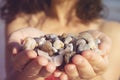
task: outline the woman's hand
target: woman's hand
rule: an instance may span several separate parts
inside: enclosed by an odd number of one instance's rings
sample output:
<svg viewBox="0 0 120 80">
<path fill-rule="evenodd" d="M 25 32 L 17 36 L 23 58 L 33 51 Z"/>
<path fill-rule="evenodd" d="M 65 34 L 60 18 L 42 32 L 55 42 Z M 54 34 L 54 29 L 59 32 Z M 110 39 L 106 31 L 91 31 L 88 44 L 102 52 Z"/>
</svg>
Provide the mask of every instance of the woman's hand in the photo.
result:
<svg viewBox="0 0 120 80">
<path fill-rule="evenodd" d="M 59 77 L 60 80 L 104 80 L 104 79 L 100 77 L 106 70 L 108 66 L 108 59 L 109 53 L 108 55 L 111 45 L 111 40 L 104 34 L 98 31 L 87 31 L 90 33 L 95 37 L 93 38 L 97 38 L 101 40 L 101 43 L 99 44 L 99 48 L 102 52 L 102 54 L 95 53 L 89 50 L 82 52 L 81 56 L 80 54 L 75 55 L 72 59 L 72 63 L 71 64 L 67 64 L 64 69 L 65 71 L 66 72 L 56 71 L 54 74 L 54 76 Z M 98 79 L 97 77 L 101 78 L 102 79 Z"/>
<path fill-rule="evenodd" d="M 53 72 L 56 68 L 53 63 L 50 62 L 45 58 L 41 56 L 37 56 L 37 53 L 35 51 L 31 50 L 24 50 L 22 49 L 23 41 L 26 37 L 38 37 L 44 34 L 36 29 L 32 28 L 28 27 L 30 28 L 25 28 L 12 33 L 9 37 L 8 45 L 9 47 L 9 51 L 11 55 L 12 59 L 13 67 L 14 67 L 16 71 L 14 72 L 17 72 L 17 76 L 16 77 L 16 73 L 12 75 L 13 77 L 13 79 L 18 80 L 44 80 L 44 78 L 53 73 Z M 16 78 L 16 79 L 14 78 L 15 76 Z"/>
</svg>

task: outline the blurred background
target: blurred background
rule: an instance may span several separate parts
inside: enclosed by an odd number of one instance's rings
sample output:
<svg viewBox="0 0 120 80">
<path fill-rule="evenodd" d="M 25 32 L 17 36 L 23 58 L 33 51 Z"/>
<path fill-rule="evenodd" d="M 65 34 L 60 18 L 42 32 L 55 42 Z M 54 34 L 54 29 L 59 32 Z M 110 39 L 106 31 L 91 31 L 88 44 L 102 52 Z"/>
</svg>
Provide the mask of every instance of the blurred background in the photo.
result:
<svg viewBox="0 0 120 80">
<path fill-rule="evenodd" d="M 105 19 L 110 20 L 112 20 L 120 22 L 120 0 L 103 0 L 103 3 L 106 5 L 108 12 L 107 18 L 106 16 Z M 4 49 L 5 45 L 4 41 L 5 43 L 4 35 L 5 37 L 4 33 L 4 29 L 5 25 L 4 26 L 4 21 L 0 19 L 0 80 L 4 80 L 5 78 L 5 64 L 4 66 L 5 60 L 5 55 L 4 57 L 5 52 Z M 1 3 L 2 0 L 0 0 Z"/>
</svg>

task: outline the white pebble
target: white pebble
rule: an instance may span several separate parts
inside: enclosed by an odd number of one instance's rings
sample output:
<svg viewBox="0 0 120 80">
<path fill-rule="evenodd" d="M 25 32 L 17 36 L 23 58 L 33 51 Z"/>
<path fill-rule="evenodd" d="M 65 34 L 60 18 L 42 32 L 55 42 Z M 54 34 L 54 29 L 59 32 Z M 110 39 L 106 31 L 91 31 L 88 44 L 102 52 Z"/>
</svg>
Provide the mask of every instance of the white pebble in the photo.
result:
<svg viewBox="0 0 120 80">
<path fill-rule="evenodd" d="M 60 66 L 62 64 L 63 60 L 63 56 L 61 55 L 56 55 L 58 56 L 54 56 L 52 57 L 52 61 L 56 66 Z"/>
<path fill-rule="evenodd" d="M 60 49 L 64 47 L 64 43 L 60 40 L 56 40 L 53 44 L 53 47 L 56 49 Z"/>
<path fill-rule="evenodd" d="M 24 46 L 25 50 L 33 50 L 37 45 L 36 41 L 32 38 L 30 37 L 28 38 L 26 38 L 24 42 Z"/>
<path fill-rule="evenodd" d="M 42 37 L 42 39 L 41 37 L 38 43 L 39 47 L 40 46 L 46 42 L 45 38 Z"/>
<path fill-rule="evenodd" d="M 48 59 L 49 60 L 51 60 L 51 58 L 48 53 L 41 50 L 37 49 L 37 54 L 40 56 L 42 56 Z"/>
</svg>

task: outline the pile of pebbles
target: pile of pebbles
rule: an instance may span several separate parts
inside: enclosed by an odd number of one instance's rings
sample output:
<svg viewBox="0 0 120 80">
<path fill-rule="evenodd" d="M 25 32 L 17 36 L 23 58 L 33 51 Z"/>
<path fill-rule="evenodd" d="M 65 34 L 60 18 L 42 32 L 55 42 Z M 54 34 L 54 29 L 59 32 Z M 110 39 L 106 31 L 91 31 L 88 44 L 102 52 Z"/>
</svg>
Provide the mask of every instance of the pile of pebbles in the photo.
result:
<svg viewBox="0 0 120 80">
<path fill-rule="evenodd" d="M 42 56 L 46 58 L 50 61 L 54 63 L 56 66 L 60 67 L 64 67 L 64 65 L 71 62 L 71 58 L 76 54 L 80 54 L 84 51 L 86 50 L 90 50 L 94 51 L 99 54 L 101 54 L 101 52 L 98 48 L 98 45 L 101 41 L 98 39 L 94 39 L 92 35 L 90 33 L 86 32 L 82 32 L 82 33 L 77 34 L 79 35 L 67 34 L 63 33 L 62 35 L 49 34 L 43 35 L 45 36 L 35 37 L 33 38 L 29 37 L 24 40 L 24 49 L 27 50 L 33 50 L 37 52 L 38 56 Z"/>
</svg>

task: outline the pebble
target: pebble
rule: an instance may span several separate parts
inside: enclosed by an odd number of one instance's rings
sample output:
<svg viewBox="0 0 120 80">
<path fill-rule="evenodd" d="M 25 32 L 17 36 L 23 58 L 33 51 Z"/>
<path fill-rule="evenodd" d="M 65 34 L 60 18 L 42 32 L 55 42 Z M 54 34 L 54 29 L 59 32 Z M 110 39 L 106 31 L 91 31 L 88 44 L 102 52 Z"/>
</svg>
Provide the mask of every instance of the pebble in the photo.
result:
<svg viewBox="0 0 120 80">
<path fill-rule="evenodd" d="M 71 59 L 73 56 L 74 54 L 75 56 L 75 52 L 74 52 L 68 51 L 70 52 L 66 52 L 64 55 L 64 60 L 67 65 L 71 60 Z"/>
<path fill-rule="evenodd" d="M 50 56 L 54 54 L 53 47 L 52 48 L 52 43 L 50 41 L 46 41 L 43 45 L 40 46 L 40 50 L 42 50 L 48 53 L 49 53 Z"/>
<path fill-rule="evenodd" d="M 49 34 L 45 35 L 46 39 L 49 40 L 55 40 L 59 39 L 57 35 L 55 34 Z"/>
<path fill-rule="evenodd" d="M 86 43 L 91 50 L 95 48 L 97 48 L 98 43 L 97 45 L 95 42 L 95 40 L 92 35 L 87 32 L 84 32 L 80 33 L 78 37 L 81 39 L 83 39 L 87 42 Z"/>
<path fill-rule="evenodd" d="M 96 53 L 100 54 L 103 52 L 98 49 L 98 45 L 101 43 L 100 39 L 94 39 L 92 35 L 87 32 L 83 32 L 81 33 L 77 34 L 79 35 L 67 34 L 63 33 L 62 35 L 50 34 L 45 35 L 45 36 L 34 38 L 29 38 L 25 39 L 24 45 L 25 49 L 29 49 L 36 50 L 39 56 L 43 56 L 50 60 L 52 62 L 57 66 L 62 67 L 62 66 L 71 62 L 71 58 L 76 54 L 80 54 L 83 51 L 87 50 L 91 50 L 95 52 Z M 44 52 L 41 52 L 42 51 Z"/>
<path fill-rule="evenodd" d="M 72 37 L 69 36 L 65 38 L 64 44 L 68 44 L 73 40 Z"/>
<path fill-rule="evenodd" d="M 72 51 L 73 51 L 73 47 L 74 47 L 72 43 L 68 44 L 67 43 L 65 50 Z"/>
<path fill-rule="evenodd" d="M 37 49 L 37 54 L 40 56 L 42 56 L 48 59 L 49 60 L 51 60 L 51 58 L 47 52 Z"/>
<path fill-rule="evenodd" d="M 43 37 L 39 39 L 38 44 L 39 46 L 43 45 L 46 41 L 47 40 Z"/>
<path fill-rule="evenodd" d="M 81 45 L 82 46 L 86 44 L 86 40 L 84 39 L 79 39 L 76 41 L 76 45 Z"/>
<path fill-rule="evenodd" d="M 36 41 L 32 38 L 30 36 L 28 39 L 27 37 L 24 41 L 25 45 L 24 43 L 24 49 L 27 50 L 33 50 L 37 45 Z"/>
<path fill-rule="evenodd" d="M 59 55 L 51 57 L 52 58 L 52 62 L 57 66 L 60 66 L 63 62 L 63 56 L 62 55 Z"/>
<path fill-rule="evenodd" d="M 64 47 L 64 43 L 60 40 L 56 40 L 53 44 L 53 47 L 56 49 L 60 49 Z"/>
</svg>

